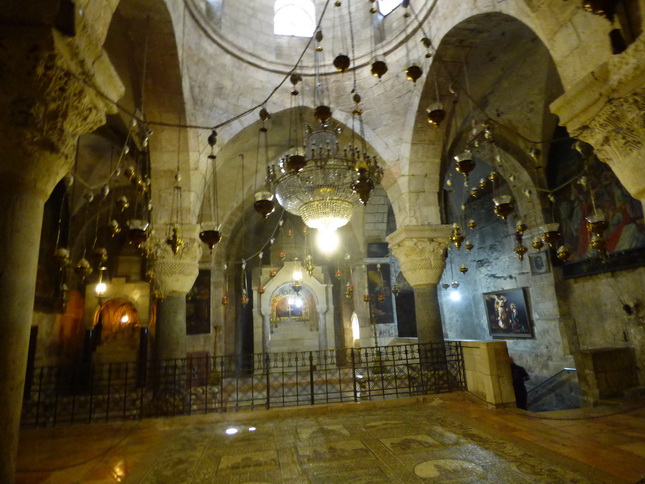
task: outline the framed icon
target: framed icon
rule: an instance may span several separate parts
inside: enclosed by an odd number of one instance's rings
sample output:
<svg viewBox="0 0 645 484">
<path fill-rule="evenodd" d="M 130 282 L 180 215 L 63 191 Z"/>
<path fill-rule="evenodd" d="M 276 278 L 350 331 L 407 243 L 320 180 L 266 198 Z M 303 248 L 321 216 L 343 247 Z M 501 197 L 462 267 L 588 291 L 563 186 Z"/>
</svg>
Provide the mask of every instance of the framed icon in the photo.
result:
<svg viewBox="0 0 645 484">
<path fill-rule="evenodd" d="M 489 333 L 493 338 L 529 338 L 533 337 L 533 330 L 529 314 L 526 298 L 526 288 L 515 289 L 483 293 Z"/>
</svg>

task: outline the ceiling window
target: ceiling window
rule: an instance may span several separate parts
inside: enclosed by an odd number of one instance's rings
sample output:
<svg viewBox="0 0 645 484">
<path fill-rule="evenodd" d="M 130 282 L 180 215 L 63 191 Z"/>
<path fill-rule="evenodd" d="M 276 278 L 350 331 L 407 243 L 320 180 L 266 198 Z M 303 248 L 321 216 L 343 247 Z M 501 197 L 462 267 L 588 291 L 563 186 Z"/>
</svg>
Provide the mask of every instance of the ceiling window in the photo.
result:
<svg viewBox="0 0 645 484">
<path fill-rule="evenodd" d="M 276 0 L 274 8 L 274 33 L 277 35 L 307 37 L 311 37 L 314 33 L 316 25 L 315 14 L 315 7 L 312 0 Z"/>
<path fill-rule="evenodd" d="M 386 16 L 403 2 L 400 0 L 378 0 L 378 7 L 380 15 Z"/>
</svg>

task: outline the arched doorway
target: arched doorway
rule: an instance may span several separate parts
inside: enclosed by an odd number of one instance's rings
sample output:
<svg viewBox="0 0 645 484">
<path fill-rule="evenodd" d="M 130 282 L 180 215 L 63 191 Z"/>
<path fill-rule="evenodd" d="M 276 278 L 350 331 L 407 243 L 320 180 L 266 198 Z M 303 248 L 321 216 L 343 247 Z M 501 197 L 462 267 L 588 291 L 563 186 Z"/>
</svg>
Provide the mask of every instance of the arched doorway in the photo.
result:
<svg viewBox="0 0 645 484">
<path fill-rule="evenodd" d="M 95 314 L 93 330 L 94 361 L 98 363 L 131 362 L 137 361 L 139 347 L 140 331 L 141 325 L 138 312 L 134 304 L 125 298 L 115 298 L 109 300 L 98 309 Z"/>
</svg>

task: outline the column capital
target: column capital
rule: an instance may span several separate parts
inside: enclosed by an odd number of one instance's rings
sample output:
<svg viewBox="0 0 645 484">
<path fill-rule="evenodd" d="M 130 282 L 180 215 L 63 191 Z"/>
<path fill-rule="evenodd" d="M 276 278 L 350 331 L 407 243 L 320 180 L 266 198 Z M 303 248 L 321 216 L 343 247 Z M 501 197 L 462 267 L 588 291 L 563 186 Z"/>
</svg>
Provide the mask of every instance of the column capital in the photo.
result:
<svg viewBox="0 0 645 484">
<path fill-rule="evenodd" d="M 450 225 L 434 225 L 432 226 L 408 226 L 402 227 L 386 238 L 394 256 L 399 260 L 403 274 L 413 288 L 432 286 L 438 284 L 445 266 L 445 249 L 448 245 L 451 229 Z"/>
<path fill-rule="evenodd" d="M 571 136 L 581 140 L 592 145 L 598 158 L 609 165 L 630 194 L 639 200 L 645 200 L 645 181 L 641 175 L 642 169 L 642 160 L 645 155 L 645 90 L 645 39 L 638 38 L 625 52 L 612 58 L 579 81 L 551 104 L 551 109 L 560 119 L 560 124 L 566 126 Z"/>
<path fill-rule="evenodd" d="M 89 45 L 85 48 L 77 41 L 71 41 L 52 29 L 32 27 L 19 34 L 14 32 L 0 41 L 0 63 L 3 67 L 3 74 L 0 78 L 0 144 L 3 149 L 4 162 L 0 163 L 0 176 L 8 183 L 31 187 L 48 195 L 56 184 L 73 165 L 77 137 L 81 134 L 93 131 L 105 122 L 105 113 L 116 113 L 116 107 L 105 98 L 116 100 L 121 97 L 124 88 L 106 53 Z"/>
<path fill-rule="evenodd" d="M 161 292 L 163 296 L 184 295 L 190 291 L 198 275 L 199 269 L 199 261 L 201 257 L 202 249 L 198 236 L 199 226 L 193 224 L 184 227 L 182 231 L 183 245 L 177 254 L 173 253 L 165 238 L 156 238 L 150 241 L 153 252 L 153 268 L 155 275 L 155 285 Z"/>
</svg>

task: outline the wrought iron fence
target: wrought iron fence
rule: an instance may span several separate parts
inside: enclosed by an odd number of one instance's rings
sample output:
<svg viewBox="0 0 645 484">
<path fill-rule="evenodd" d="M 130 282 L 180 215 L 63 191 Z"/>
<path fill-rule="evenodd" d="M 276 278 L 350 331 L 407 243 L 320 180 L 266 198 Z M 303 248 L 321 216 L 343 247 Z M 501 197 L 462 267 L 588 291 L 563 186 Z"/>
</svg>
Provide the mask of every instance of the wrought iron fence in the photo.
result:
<svg viewBox="0 0 645 484">
<path fill-rule="evenodd" d="M 318 351 L 208 357 L 167 360 L 157 364 L 117 363 L 68 367 L 41 367 L 34 370 L 32 379 L 27 383 L 22 415 L 22 426 L 42 426 L 206 413 L 258 408 L 270 408 L 402 397 L 447 392 L 465 389 L 465 376 L 460 342 L 450 342 L 443 344 L 419 344 Z"/>
</svg>

